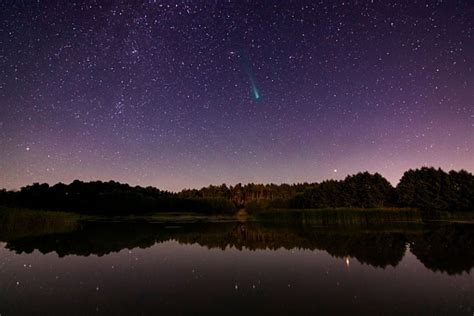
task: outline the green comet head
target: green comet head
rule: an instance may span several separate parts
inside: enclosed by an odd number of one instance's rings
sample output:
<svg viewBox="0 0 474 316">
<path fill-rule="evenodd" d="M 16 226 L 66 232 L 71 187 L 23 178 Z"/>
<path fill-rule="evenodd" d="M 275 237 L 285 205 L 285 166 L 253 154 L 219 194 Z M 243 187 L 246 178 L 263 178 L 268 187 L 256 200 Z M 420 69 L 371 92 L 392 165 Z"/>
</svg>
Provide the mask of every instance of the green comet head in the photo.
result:
<svg viewBox="0 0 474 316">
<path fill-rule="evenodd" d="M 242 53 L 242 60 L 243 66 L 247 75 L 248 75 L 251 86 L 251 97 L 254 101 L 259 102 L 261 101 L 262 97 L 262 96 L 257 86 L 256 81 L 253 74 L 251 64 L 250 62 L 244 53 Z"/>
<path fill-rule="evenodd" d="M 261 101 L 262 97 L 258 89 L 255 84 L 252 84 L 252 89 L 251 94 L 254 101 L 259 102 Z"/>
</svg>

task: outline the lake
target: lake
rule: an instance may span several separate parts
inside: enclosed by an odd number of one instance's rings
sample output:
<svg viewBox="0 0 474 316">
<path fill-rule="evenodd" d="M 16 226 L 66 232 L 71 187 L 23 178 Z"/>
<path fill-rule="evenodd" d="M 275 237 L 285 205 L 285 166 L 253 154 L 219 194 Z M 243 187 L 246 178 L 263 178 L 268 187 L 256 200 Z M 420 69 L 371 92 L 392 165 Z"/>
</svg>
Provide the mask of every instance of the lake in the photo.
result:
<svg viewBox="0 0 474 316">
<path fill-rule="evenodd" d="M 233 219 L 211 219 L 132 220 L 86 220 L 62 229 L 49 225 L 47 229 L 30 229 L 22 233 L 4 228 L 0 238 L 0 315 L 4 315 L 149 314 L 335 314 L 445 314 L 474 315 L 474 224 L 443 222 L 426 224 L 400 223 L 382 226 L 314 225 L 302 223 L 283 223 L 276 221 L 240 221 Z"/>
</svg>

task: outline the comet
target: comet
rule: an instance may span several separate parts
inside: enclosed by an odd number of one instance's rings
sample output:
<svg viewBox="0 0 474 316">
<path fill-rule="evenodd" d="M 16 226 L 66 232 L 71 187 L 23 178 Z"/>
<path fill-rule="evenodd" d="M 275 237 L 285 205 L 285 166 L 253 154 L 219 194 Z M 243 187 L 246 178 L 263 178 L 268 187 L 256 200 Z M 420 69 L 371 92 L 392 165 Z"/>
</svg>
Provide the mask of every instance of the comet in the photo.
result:
<svg viewBox="0 0 474 316">
<path fill-rule="evenodd" d="M 247 75 L 248 75 L 251 86 L 251 95 L 253 100 L 257 102 L 261 101 L 262 96 L 257 86 L 255 78 L 252 69 L 251 64 L 249 60 L 243 52 L 241 55 L 243 66 Z"/>
<path fill-rule="evenodd" d="M 260 101 L 261 97 L 260 93 L 256 85 L 255 80 L 251 73 L 249 73 L 249 77 L 251 84 L 252 90 L 252 94 L 255 101 Z"/>
</svg>

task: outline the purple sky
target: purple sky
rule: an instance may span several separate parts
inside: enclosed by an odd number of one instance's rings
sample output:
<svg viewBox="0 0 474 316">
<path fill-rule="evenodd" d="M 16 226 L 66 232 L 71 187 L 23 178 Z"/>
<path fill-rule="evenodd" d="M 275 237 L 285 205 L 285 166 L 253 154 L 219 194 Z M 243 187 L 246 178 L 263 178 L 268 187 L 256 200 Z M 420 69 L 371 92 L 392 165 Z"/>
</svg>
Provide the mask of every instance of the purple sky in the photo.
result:
<svg viewBox="0 0 474 316">
<path fill-rule="evenodd" d="M 473 78 L 474 40 L 474 1 L 268 1 L 144 1 L 140 4 L 69 1 L 38 1 L 0 1 L 0 187 L 15 188 L 34 182 L 69 182 L 73 180 L 113 180 L 171 190 L 223 183 L 315 182 L 330 178 L 340 179 L 359 171 L 379 172 L 395 185 L 405 170 L 425 165 L 474 172 L 474 89 Z"/>
</svg>

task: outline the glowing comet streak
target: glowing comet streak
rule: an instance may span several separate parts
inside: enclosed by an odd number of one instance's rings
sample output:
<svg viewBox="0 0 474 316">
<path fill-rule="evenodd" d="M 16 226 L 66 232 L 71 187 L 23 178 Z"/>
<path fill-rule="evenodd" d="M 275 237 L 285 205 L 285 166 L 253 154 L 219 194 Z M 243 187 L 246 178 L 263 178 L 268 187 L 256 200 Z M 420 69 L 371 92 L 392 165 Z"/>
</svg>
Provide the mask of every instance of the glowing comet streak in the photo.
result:
<svg viewBox="0 0 474 316">
<path fill-rule="evenodd" d="M 249 76 L 252 88 L 253 95 L 255 100 L 258 101 L 260 100 L 260 94 L 257 87 L 254 79 L 252 75 L 250 73 Z"/>
<path fill-rule="evenodd" d="M 261 100 L 261 94 L 256 84 L 256 81 L 253 74 L 250 62 L 246 56 L 242 53 L 243 66 L 249 78 L 251 85 L 252 95 L 253 99 L 257 102 Z"/>
</svg>

